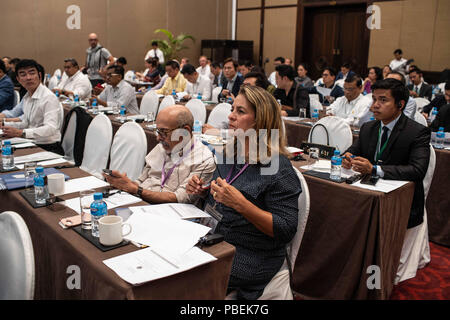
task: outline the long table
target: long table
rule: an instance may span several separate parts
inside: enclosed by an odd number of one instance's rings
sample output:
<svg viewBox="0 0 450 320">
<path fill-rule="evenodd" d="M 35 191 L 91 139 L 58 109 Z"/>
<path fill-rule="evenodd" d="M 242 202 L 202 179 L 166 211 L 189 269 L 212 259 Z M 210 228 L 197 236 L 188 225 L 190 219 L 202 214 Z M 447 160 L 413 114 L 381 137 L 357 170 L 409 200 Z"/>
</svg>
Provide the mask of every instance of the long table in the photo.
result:
<svg viewBox="0 0 450 320">
<path fill-rule="evenodd" d="M 132 286 L 120 278 L 102 262 L 103 260 L 134 251 L 139 249 L 131 244 L 105 252 L 101 251 L 74 231 L 69 229 L 63 230 L 58 223 L 61 218 L 72 216 L 76 214 L 73 210 L 63 206 L 59 211 L 54 211 L 49 207 L 34 209 L 22 197 L 18 191 L 2 191 L 0 194 L 1 212 L 11 210 L 20 214 L 28 226 L 32 239 L 34 251 L 36 276 L 35 299 L 190 299 L 224 299 L 235 249 L 232 245 L 223 242 L 203 249 L 215 256 L 218 260 L 172 276 L 149 282 L 139 286 Z M 66 283 L 71 282 L 69 278 L 73 272 L 69 266 L 79 266 L 81 278 L 81 289 L 69 289 Z M 77 178 L 90 175 L 78 168 L 60 169 L 72 178 Z M 43 150 L 39 148 L 17 150 L 15 156 L 24 155 Z M 75 198 L 77 194 L 63 196 L 64 199 Z M 114 210 L 109 210 L 109 214 L 113 214 Z M 143 202 L 136 205 L 146 205 Z"/>
</svg>

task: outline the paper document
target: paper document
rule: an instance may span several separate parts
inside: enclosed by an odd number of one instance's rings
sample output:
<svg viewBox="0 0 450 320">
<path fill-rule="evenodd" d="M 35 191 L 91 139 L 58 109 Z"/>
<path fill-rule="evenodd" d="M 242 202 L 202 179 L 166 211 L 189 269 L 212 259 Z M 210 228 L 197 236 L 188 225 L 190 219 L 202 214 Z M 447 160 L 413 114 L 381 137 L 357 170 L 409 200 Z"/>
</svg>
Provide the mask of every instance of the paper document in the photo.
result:
<svg viewBox="0 0 450 320">
<path fill-rule="evenodd" d="M 30 142 L 27 142 L 23 143 L 16 144 L 13 146 L 17 149 L 26 148 L 33 147 L 37 146 L 34 143 Z"/>
<path fill-rule="evenodd" d="M 88 177 L 73 179 L 66 181 L 65 186 L 65 193 L 63 194 L 68 194 L 78 192 L 84 190 L 92 189 L 109 186 L 109 183 L 108 183 L 97 178 L 93 176 L 88 176 Z"/>
<path fill-rule="evenodd" d="M 103 200 L 107 205 L 107 209 L 111 209 L 122 206 L 129 205 L 143 201 L 139 198 L 124 192 L 120 192 L 122 193 L 117 193 L 107 198 L 104 198 Z M 80 202 L 80 198 L 79 197 L 65 200 L 65 205 L 75 211 L 79 214 L 81 213 Z M 112 190 L 111 193 L 116 192 L 116 190 Z"/>
<path fill-rule="evenodd" d="M 58 159 L 50 160 L 38 162 L 38 165 L 42 166 L 46 166 L 58 164 L 68 162 L 68 160 L 61 158 Z"/>
<path fill-rule="evenodd" d="M 152 248 L 148 248 L 136 251 L 102 261 L 107 266 L 113 270 L 117 275 L 127 282 L 133 285 L 137 285 L 154 280 L 170 276 L 216 260 L 218 259 L 197 247 L 193 247 L 187 252 L 179 257 L 174 261 L 170 261 L 165 257 L 163 253 L 156 251 Z"/>
<path fill-rule="evenodd" d="M 282 117 L 283 120 L 286 120 L 295 122 L 303 120 L 305 118 L 295 117 Z"/>
<path fill-rule="evenodd" d="M 168 204 L 152 205 L 131 207 L 129 208 L 133 213 L 138 212 L 143 212 L 167 218 L 180 219 L 210 218 L 210 215 L 203 211 L 199 209 L 194 205 L 190 204 L 174 203 Z"/>
<path fill-rule="evenodd" d="M 318 161 L 312 165 L 309 165 L 303 166 L 300 168 L 307 170 L 312 170 L 322 172 L 330 172 L 331 168 L 331 161 L 329 160 L 320 160 Z"/>
<path fill-rule="evenodd" d="M 391 192 L 401 187 L 409 182 L 409 181 L 387 180 L 382 179 L 380 178 L 377 183 L 376 186 L 367 185 L 365 184 L 361 184 L 361 180 L 351 185 L 353 186 L 365 189 L 387 193 Z"/>
<path fill-rule="evenodd" d="M 20 144 L 30 142 L 34 142 L 34 140 L 22 138 L 17 137 L 15 138 L 8 139 L 11 143 L 11 145 Z"/>
<path fill-rule="evenodd" d="M 288 152 L 290 153 L 294 153 L 303 152 L 303 149 L 301 149 L 294 147 L 287 147 Z"/>
<path fill-rule="evenodd" d="M 327 88 L 319 86 L 316 86 L 317 91 L 321 94 L 322 94 L 323 97 L 330 96 L 332 89 Z"/>
<path fill-rule="evenodd" d="M 39 152 L 32 154 L 24 156 L 15 157 L 15 164 L 22 164 L 27 162 L 36 161 L 42 161 L 60 158 L 63 156 L 52 152 L 44 151 L 43 152 Z"/>
</svg>

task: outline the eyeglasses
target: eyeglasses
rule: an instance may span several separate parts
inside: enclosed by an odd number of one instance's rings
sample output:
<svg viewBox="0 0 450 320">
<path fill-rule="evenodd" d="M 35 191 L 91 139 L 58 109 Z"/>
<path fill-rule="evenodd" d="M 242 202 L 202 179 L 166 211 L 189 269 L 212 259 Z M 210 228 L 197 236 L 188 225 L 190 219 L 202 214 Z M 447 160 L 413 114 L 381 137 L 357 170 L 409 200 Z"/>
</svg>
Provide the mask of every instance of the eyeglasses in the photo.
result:
<svg viewBox="0 0 450 320">
<path fill-rule="evenodd" d="M 162 137 L 163 138 L 167 137 L 168 135 L 168 134 L 177 129 L 179 129 L 178 126 L 177 128 L 171 129 L 162 128 L 158 128 L 156 129 L 156 133 Z"/>
</svg>

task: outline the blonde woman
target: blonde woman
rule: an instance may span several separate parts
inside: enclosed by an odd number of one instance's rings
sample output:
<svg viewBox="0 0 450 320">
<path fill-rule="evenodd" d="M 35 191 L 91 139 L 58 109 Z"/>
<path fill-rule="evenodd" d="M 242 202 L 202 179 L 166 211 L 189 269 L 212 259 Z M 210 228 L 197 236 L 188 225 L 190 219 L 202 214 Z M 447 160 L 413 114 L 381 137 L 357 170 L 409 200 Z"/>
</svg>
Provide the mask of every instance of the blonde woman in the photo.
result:
<svg viewBox="0 0 450 320">
<path fill-rule="evenodd" d="M 285 140 L 279 106 L 273 97 L 263 89 L 255 86 L 243 85 L 233 104 L 232 112 L 229 116 L 229 128 L 251 135 L 240 144 L 245 146 L 241 159 L 243 163 L 239 163 L 239 155 L 235 156 L 226 155 L 227 161 L 218 164 L 211 183 L 210 192 L 206 194 L 202 180 L 195 176 L 190 180 L 187 189 L 188 193 L 207 195 L 205 210 L 218 217 L 215 233 L 223 234 L 225 240 L 236 247 L 236 253 L 233 263 L 229 283 L 229 290 L 237 290 L 237 299 L 256 299 L 261 296 L 266 285 L 280 269 L 286 256 L 286 245 L 295 236 L 298 217 L 298 198 L 301 191 L 300 182 L 290 162 L 286 156 Z M 253 146 L 251 132 L 256 134 L 256 145 L 260 146 L 256 155 L 249 150 Z M 268 174 L 264 170 L 270 167 L 277 162 L 276 170 Z"/>
</svg>

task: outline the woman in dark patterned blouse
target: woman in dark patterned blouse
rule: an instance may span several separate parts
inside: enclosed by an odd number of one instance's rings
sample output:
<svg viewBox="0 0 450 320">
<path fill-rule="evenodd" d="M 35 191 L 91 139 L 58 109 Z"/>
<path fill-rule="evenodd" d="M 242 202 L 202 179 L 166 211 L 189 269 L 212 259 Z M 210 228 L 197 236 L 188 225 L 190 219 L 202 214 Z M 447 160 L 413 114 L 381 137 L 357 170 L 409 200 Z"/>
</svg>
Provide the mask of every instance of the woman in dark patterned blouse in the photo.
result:
<svg viewBox="0 0 450 320">
<path fill-rule="evenodd" d="M 266 285 L 280 269 L 286 257 L 286 246 L 292 239 L 297 231 L 298 211 L 298 198 L 301 192 L 300 182 L 287 156 L 279 106 L 273 97 L 262 88 L 244 85 L 234 101 L 229 119 L 229 128 L 235 130 L 235 134 L 245 132 L 247 137 L 234 142 L 235 147 L 241 140 L 243 147 L 242 157 L 226 155 L 227 161 L 218 164 L 211 185 L 211 189 L 207 196 L 205 209 L 208 213 L 212 211 L 220 218 L 214 232 L 224 235 L 224 240 L 236 246 L 236 253 L 233 263 L 228 287 L 230 291 L 237 290 L 237 299 L 256 299 L 261 296 Z M 187 192 L 199 194 L 205 192 L 202 186 L 203 180 L 194 175 L 187 187 Z M 258 156 L 249 151 L 249 146 L 259 146 Z M 251 132 L 257 133 L 252 137 Z"/>
</svg>

